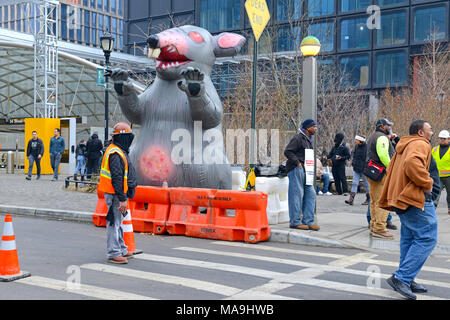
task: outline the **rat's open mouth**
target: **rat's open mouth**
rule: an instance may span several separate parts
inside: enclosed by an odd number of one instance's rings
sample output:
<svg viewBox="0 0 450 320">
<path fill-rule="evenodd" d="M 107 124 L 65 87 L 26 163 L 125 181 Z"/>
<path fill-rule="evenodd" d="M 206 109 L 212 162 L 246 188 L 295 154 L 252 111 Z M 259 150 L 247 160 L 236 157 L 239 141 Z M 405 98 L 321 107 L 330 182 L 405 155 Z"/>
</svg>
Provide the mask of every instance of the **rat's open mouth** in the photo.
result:
<svg viewBox="0 0 450 320">
<path fill-rule="evenodd" d="M 184 56 L 179 54 L 177 50 L 174 46 L 170 45 L 160 49 L 160 53 L 156 59 L 157 62 L 156 67 L 165 70 L 169 68 L 181 66 L 180 65 L 186 64 L 191 61 L 190 60 Z"/>
</svg>

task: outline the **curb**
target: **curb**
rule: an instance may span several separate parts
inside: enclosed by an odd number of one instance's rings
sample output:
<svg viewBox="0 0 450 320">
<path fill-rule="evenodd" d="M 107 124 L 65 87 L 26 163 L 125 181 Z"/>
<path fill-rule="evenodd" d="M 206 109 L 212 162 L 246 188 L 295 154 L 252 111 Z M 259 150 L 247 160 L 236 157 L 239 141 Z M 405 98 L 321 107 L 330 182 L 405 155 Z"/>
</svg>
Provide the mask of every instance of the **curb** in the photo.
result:
<svg viewBox="0 0 450 320">
<path fill-rule="evenodd" d="M 6 213 L 19 215 L 26 216 L 41 217 L 56 218 L 70 221 L 85 222 L 92 222 L 92 214 L 84 212 L 63 210 L 50 209 L 34 208 L 15 206 L 0 205 L 0 213 Z"/>
<path fill-rule="evenodd" d="M 299 232 L 293 231 L 288 231 L 277 229 L 271 229 L 271 235 L 268 241 L 272 242 L 276 242 L 297 244 L 306 245 L 327 247 L 340 248 L 348 248 L 354 249 L 358 247 L 352 246 L 342 242 L 334 240 L 319 237 L 315 237 L 303 234 Z"/>
</svg>

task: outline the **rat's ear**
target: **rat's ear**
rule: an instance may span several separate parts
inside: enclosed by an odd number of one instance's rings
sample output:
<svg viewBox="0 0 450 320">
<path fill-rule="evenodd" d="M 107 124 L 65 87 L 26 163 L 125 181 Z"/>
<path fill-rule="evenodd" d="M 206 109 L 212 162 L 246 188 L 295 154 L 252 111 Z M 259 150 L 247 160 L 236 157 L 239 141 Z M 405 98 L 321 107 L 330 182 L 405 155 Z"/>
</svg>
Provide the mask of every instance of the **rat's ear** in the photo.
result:
<svg viewBox="0 0 450 320">
<path fill-rule="evenodd" d="M 237 54 L 245 43 L 246 39 L 242 36 L 238 34 L 225 32 L 215 36 L 213 38 L 214 53 L 216 57 L 224 57 L 233 56 Z"/>
</svg>

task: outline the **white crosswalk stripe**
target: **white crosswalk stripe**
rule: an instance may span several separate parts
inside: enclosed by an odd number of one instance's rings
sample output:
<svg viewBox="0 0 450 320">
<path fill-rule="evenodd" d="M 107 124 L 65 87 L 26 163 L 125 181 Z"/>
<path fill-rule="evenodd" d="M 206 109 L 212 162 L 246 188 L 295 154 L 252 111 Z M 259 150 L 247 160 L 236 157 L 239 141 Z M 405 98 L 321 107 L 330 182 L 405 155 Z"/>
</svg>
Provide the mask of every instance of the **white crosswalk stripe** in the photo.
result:
<svg viewBox="0 0 450 320">
<path fill-rule="evenodd" d="M 80 267 L 86 269 L 114 274 L 142 279 L 145 280 L 154 281 L 182 286 L 192 288 L 198 290 L 208 291 L 213 293 L 217 293 L 228 296 L 237 294 L 242 291 L 241 289 L 230 287 L 206 281 L 191 279 L 183 277 L 167 275 L 159 273 L 146 272 L 127 268 L 127 269 L 115 266 L 111 266 L 103 264 L 85 264 Z"/>
<path fill-rule="evenodd" d="M 28 285 L 35 286 L 42 288 L 52 289 L 67 292 L 100 299 L 111 300 L 157 300 L 150 297 L 140 295 L 111 289 L 107 288 L 103 288 L 95 286 L 83 284 L 76 285 L 68 283 L 65 281 L 49 278 L 38 276 L 29 277 L 17 280 L 15 282 Z"/>
<path fill-rule="evenodd" d="M 277 252 L 290 253 L 298 255 L 308 255 L 320 257 L 326 257 L 339 259 L 342 258 L 345 260 L 347 256 L 346 255 L 332 254 L 317 252 L 301 250 L 280 248 L 266 245 L 258 244 L 249 244 L 237 242 L 217 241 L 212 243 L 214 244 L 233 247 L 244 248 L 250 248 L 269 251 Z M 364 263 L 398 267 L 398 262 L 374 259 L 367 256 L 362 255 L 360 261 Z M 428 266 L 424 265 L 421 270 L 426 271 L 436 272 L 450 274 L 450 268 L 441 268 Z"/>
<path fill-rule="evenodd" d="M 163 255 L 145 253 L 134 256 L 135 260 L 142 262 L 139 266 L 140 270 L 133 269 L 132 264 L 125 266 L 112 265 L 97 263 L 87 263 L 80 266 L 82 269 L 122 278 L 133 278 L 146 281 L 174 285 L 186 288 L 186 290 L 197 290 L 218 295 L 227 300 L 278 300 L 299 299 L 282 294 L 283 290 L 290 288 L 291 295 L 296 286 L 307 286 L 340 292 L 392 299 L 403 299 L 395 290 L 370 285 L 370 279 L 380 280 L 389 278 L 391 274 L 376 273 L 350 268 L 354 265 L 362 263 L 378 266 L 399 266 L 396 262 L 376 259 L 377 254 L 364 252 L 351 255 L 347 255 L 282 248 L 259 244 L 248 244 L 236 242 L 215 241 L 206 249 L 186 246 L 171 248 L 171 254 Z M 83 283 L 78 286 L 71 286 L 64 281 L 38 276 L 33 276 L 16 281 L 23 284 L 86 296 L 92 298 L 114 300 L 156 300 L 150 292 L 149 296 L 100 287 Z M 217 272 L 221 274 L 228 272 L 245 276 L 259 278 L 259 285 L 248 288 L 239 288 L 214 282 L 209 278 Z M 331 272 L 340 273 L 363 277 L 367 280 L 366 285 L 348 283 L 345 279 L 340 280 L 338 274 L 330 281 L 319 277 Z M 153 269 L 155 264 L 171 264 L 179 267 L 180 273 L 176 275 L 146 271 Z M 295 271 L 291 272 L 279 272 L 275 265 L 268 264 L 263 268 L 248 266 L 251 261 L 266 262 L 281 265 L 291 266 Z M 417 283 L 450 289 L 450 282 L 443 282 L 434 280 L 416 279 Z M 185 271 L 193 268 L 210 270 L 201 280 L 195 278 Z M 431 267 L 426 266 L 422 269 L 437 273 L 449 274 L 449 270 L 445 268 Z M 419 294 L 416 299 L 423 300 L 440 300 L 445 298 L 433 296 L 429 294 Z M 308 257 L 330 258 L 328 262 L 314 263 L 307 260 Z M 231 263 L 220 263 L 213 260 L 223 257 L 230 257 L 225 261 L 234 261 Z M 175 253 L 183 253 L 189 254 L 189 258 L 178 257 Z M 288 253 L 290 258 L 281 258 L 276 255 Z M 224 251 L 222 246 L 227 246 L 229 250 Z M 304 292 L 301 297 L 305 297 Z"/>
<path fill-rule="evenodd" d="M 365 294 L 396 298 L 399 296 L 390 290 L 379 289 L 375 288 L 352 285 L 339 282 L 320 280 L 314 278 L 326 272 L 339 272 L 365 276 L 367 277 L 371 276 L 371 272 L 357 270 L 353 269 L 349 269 L 331 264 L 327 265 L 305 262 L 297 260 L 282 259 L 278 258 L 253 255 L 246 253 L 241 253 L 217 251 L 206 249 L 183 247 L 179 247 L 175 250 L 181 250 L 185 251 L 242 258 L 293 265 L 309 268 L 296 272 L 295 276 L 292 274 L 285 274 L 282 276 L 278 276 L 274 279 L 282 280 L 288 283 L 292 283 L 317 286 L 332 289 L 340 288 L 339 290 Z M 446 287 L 450 287 L 450 283 L 446 283 L 434 281 L 427 282 L 427 284 Z M 422 295 L 418 295 L 418 299 L 439 299 L 441 298 Z M 380 274 L 379 277 L 387 279 L 392 275 Z M 360 261 L 354 257 L 347 257 L 349 261 Z M 365 260 L 365 254 L 358 256 Z M 259 274 L 255 270 L 254 275 Z M 427 280 L 422 282 L 426 284 Z M 308 276 L 304 277 L 306 273 Z"/>
</svg>

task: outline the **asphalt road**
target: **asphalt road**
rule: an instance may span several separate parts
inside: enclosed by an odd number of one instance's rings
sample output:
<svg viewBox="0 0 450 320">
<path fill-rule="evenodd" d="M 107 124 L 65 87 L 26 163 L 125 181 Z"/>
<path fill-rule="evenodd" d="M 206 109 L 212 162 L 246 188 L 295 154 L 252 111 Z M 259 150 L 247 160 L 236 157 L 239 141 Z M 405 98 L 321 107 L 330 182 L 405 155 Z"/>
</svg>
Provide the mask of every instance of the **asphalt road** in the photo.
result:
<svg viewBox="0 0 450 320">
<path fill-rule="evenodd" d="M 279 299 L 322 300 L 336 299 L 341 300 L 404 299 L 384 281 L 397 268 L 399 255 L 380 251 L 371 252 L 348 249 L 338 249 L 275 243 L 246 244 L 242 243 L 217 241 L 176 236 L 159 236 L 135 233 L 136 247 L 145 251 L 129 261 L 128 265 L 114 265 L 106 262 L 106 236 L 105 229 L 88 224 L 28 217 L 12 216 L 21 269 L 30 272 L 33 276 L 12 282 L 0 283 L 0 299 L 51 300 L 120 299 L 207 300 L 230 299 L 275 300 Z M 416 280 L 429 288 L 429 294 L 418 295 L 418 299 L 450 299 L 450 256 L 430 257 Z"/>
</svg>

